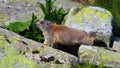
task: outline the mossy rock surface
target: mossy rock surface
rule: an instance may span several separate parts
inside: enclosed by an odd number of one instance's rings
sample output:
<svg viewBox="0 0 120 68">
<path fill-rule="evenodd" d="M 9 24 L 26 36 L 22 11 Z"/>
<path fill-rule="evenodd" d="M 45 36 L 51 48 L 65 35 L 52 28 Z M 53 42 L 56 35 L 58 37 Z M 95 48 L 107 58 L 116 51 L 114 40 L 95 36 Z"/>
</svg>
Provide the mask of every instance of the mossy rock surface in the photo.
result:
<svg viewBox="0 0 120 68">
<path fill-rule="evenodd" d="M 8 64 L 12 67 L 12 65 L 17 64 L 14 66 L 23 66 L 23 67 L 28 65 L 29 66 L 31 66 L 33 68 L 47 68 L 51 67 L 54 68 L 61 67 L 59 68 L 64 68 L 68 67 L 69 68 L 73 66 L 74 66 L 79 63 L 79 59 L 78 58 L 74 56 L 59 50 L 53 48 L 48 46 L 45 46 L 41 43 L 39 43 L 29 39 L 23 37 L 10 31 L 0 28 L 0 60 L 3 60 L 3 61 L 0 62 L 0 66 L 2 66 L 2 68 L 7 68 L 3 66 L 6 64 L 7 64 L 7 60 L 10 60 Z M 5 57 L 8 59 L 4 61 L 3 59 Z M 20 63 L 16 64 L 18 63 L 16 62 L 22 62 Z M 31 67 L 27 67 L 29 68 Z"/>
<path fill-rule="evenodd" d="M 23 67 L 33 68 L 37 67 L 36 63 L 33 61 L 27 58 L 23 55 L 21 55 L 17 49 L 13 46 L 4 40 L 2 35 L 0 35 L 0 68 L 25 68 Z"/>
<path fill-rule="evenodd" d="M 102 64 L 104 64 L 104 66 L 109 67 L 114 67 L 119 68 L 120 66 L 120 53 L 116 52 L 115 53 L 113 49 L 109 49 L 97 47 L 83 45 L 79 48 L 79 52 L 78 55 L 79 53 L 79 58 L 82 59 L 83 62 L 87 63 L 91 62 L 89 63 L 93 63 L 97 65 Z"/>
</svg>

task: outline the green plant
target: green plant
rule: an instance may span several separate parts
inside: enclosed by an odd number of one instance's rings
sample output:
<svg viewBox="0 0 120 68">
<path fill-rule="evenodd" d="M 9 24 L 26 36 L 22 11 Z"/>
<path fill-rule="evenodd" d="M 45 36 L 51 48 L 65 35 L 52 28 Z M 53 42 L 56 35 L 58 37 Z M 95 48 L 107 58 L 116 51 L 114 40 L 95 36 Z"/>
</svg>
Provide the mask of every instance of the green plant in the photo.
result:
<svg viewBox="0 0 120 68">
<path fill-rule="evenodd" d="M 21 22 L 17 21 L 17 22 L 10 23 L 8 27 L 7 28 L 12 31 L 18 33 L 22 32 L 23 31 L 29 26 L 30 26 L 30 22 Z"/>
<path fill-rule="evenodd" d="M 46 0 L 46 3 L 44 7 L 44 4 L 40 3 L 39 4 L 39 5 L 43 12 L 45 16 L 44 18 L 45 20 L 49 20 L 58 24 L 62 24 L 62 20 L 63 22 L 65 15 L 68 13 L 66 12 L 65 11 L 63 8 L 58 9 L 58 11 L 55 7 L 54 9 L 54 4 L 55 0 L 51 1 L 52 0 Z"/>
<path fill-rule="evenodd" d="M 36 22 L 37 22 L 40 20 L 37 18 L 38 17 L 33 14 L 32 15 L 32 19 L 30 21 L 24 22 L 16 22 L 10 23 L 7 27 L 8 29 L 14 32 L 19 33 L 19 34 L 31 39 L 42 42 L 44 41 L 44 39 L 41 31 L 36 28 Z"/>
<path fill-rule="evenodd" d="M 113 35 L 115 36 L 119 36 L 120 38 L 120 7 L 119 9 L 120 0 L 95 0 L 95 5 L 102 7 L 110 11 L 112 14 L 115 21 L 113 24 L 112 22 L 113 26 L 112 24 L 113 28 Z"/>
<path fill-rule="evenodd" d="M 7 29 L 11 30 L 12 31 L 20 34 L 21 35 L 26 36 L 24 37 L 28 38 L 41 42 L 45 41 L 44 40 L 44 38 L 41 31 L 36 28 L 36 22 L 40 21 L 39 20 L 37 17 L 37 15 L 36 17 L 33 13 L 32 15 L 32 19 L 30 21 L 24 22 L 17 21 L 17 22 L 10 23 L 7 27 Z M 45 6 L 41 3 L 39 3 L 39 5 L 45 15 L 44 19 L 47 20 L 49 20 L 58 24 L 61 24 L 64 19 L 64 16 L 67 14 L 63 8 L 58 9 L 58 10 L 54 8 L 53 9 L 54 3 L 55 0 L 51 1 L 52 0 L 46 0 L 46 6 Z"/>
<path fill-rule="evenodd" d="M 26 29 L 24 31 L 20 32 L 20 34 L 26 37 L 37 41 L 42 42 L 44 41 L 44 38 L 41 31 L 38 29 L 37 30 L 36 23 L 37 22 L 40 20 L 37 18 L 38 17 L 33 14 L 32 15 L 32 19 L 28 22 L 30 22 L 30 26 Z"/>
</svg>

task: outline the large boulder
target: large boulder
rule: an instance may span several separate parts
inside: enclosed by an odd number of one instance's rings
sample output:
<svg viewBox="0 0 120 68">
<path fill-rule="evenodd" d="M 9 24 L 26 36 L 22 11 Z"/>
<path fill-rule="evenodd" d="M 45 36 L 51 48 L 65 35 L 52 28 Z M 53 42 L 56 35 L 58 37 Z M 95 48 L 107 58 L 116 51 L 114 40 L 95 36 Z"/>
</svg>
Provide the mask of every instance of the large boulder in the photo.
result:
<svg viewBox="0 0 120 68">
<path fill-rule="evenodd" d="M 90 6 L 85 8 L 74 7 L 72 8 L 66 17 L 66 19 L 64 24 L 67 26 L 79 29 L 82 29 L 89 33 L 93 36 L 97 38 L 98 39 L 105 41 L 107 43 L 109 43 L 109 38 L 111 37 L 112 33 L 112 28 L 111 24 L 112 16 L 110 12 L 105 9 L 98 7 L 94 7 Z"/>
<path fill-rule="evenodd" d="M 58 68 L 56 67 L 64 68 L 68 67 L 69 68 L 73 66 L 74 66 L 79 63 L 79 59 L 76 57 L 67 53 L 61 51 L 53 48 L 51 47 L 45 46 L 41 43 L 39 43 L 29 39 L 23 37 L 10 31 L 0 28 L 0 66 L 1 66 L 4 68 L 12 67 L 11 68 L 15 67 L 13 68 L 23 67 L 28 68 L 26 67 L 31 68 L 29 67 L 36 68 L 51 68 L 49 67 L 54 68 Z"/>
<path fill-rule="evenodd" d="M 37 2 L 40 2 L 37 0 L 2 0 L 0 4 L 1 4 L 0 7 L 0 25 L 4 25 L 5 22 L 18 21 L 27 21 L 31 19 L 32 13 L 36 13 L 34 14 L 37 15 L 41 20 L 43 18 L 43 14 L 38 5 Z"/>
<path fill-rule="evenodd" d="M 82 45 L 81 46 L 79 49 L 79 54 L 78 52 L 79 56 L 79 58 L 83 61 L 81 62 L 88 63 L 92 63 L 97 65 L 102 64 L 107 67 L 110 67 L 115 68 L 113 67 L 117 68 L 120 68 L 120 53 L 116 52 L 115 53 L 113 49 L 108 49 L 108 50 L 103 48 L 90 46 Z"/>
</svg>

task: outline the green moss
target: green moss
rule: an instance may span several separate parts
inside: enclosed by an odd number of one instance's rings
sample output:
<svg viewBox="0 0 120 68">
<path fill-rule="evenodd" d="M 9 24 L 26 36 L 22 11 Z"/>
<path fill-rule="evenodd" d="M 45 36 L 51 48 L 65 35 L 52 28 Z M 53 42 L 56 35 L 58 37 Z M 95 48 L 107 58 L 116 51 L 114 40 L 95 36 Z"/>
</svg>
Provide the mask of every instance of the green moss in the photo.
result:
<svg viewBox="0 0 120 68">
<path fill-rule="evenodd" d="M 0 67 L 5 68 L 12 68 L 16 65 L 18 64 L 18 66 L 16 67 L 21 68 L 26 67 L 31 68 L 35 68 L 35 63 L 32 61 L 28 59 L 24 56 L 20 54 L 19 53 L 14 47 L 9 44 L 4 40 L 3 41 L 3 36 L 0 35 L 0 50 L 1 48 L 0 53 L 4 54 L 3 58 L 0 60 Z"/>
</svg>

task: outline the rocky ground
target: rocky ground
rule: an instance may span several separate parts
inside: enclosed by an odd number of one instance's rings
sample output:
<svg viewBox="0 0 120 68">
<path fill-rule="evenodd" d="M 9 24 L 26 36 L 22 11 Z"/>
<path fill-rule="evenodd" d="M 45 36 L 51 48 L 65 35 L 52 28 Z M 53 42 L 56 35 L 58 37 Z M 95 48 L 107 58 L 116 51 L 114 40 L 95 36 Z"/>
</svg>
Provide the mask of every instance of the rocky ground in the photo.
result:
<svg viewBox="0 0 120 68">
<path fill-rule="evenodd" d="M 30 20 L 32 13 L 36 13 L 34 14 L 36 15 L 41 19 L 43 19 L 43 15 L 44 16 L 40 8 L 38 3 L 40 2 L 45 3 L 45 0 L 0 0 L 0 25 L 4 25 L 2 24 L 6 22 L 17 21 L 23 21 Z M 76 2 L 70 2 L 70 0 L 64 0 L 60 1 L 62 0 L 57 0 L 55 4 L 55 5 L 57 8 L 62 7 L 64 7 L 67 11 L 70 10 L 71 7 L 74 6 L 81 5 Z"/>
<path fill-rule="evenodd" d="M 32 67 L 30 66 L 34 67 L 47 68 L 51 67 L 52 68 L 57 68 L 55 67 L 64 68 L 77 67 L 77 64 L 79 64 L 91 62 L 96 65 L 103 64 L 104 64 L 105 67 L 114 67 L 119 68 L 120 66 L 120 53 L 117 52 L 113 50 L 109 49 L 108 49 L 97 47 L 82 45 L 80 47 L 78 52 L 78 56 L 74 56 L 69 53 L 64 52 L 60 50 L 52 48 L 53 47 L 45 46 L 41 43 L 39 43 L 29 39 L 23 37 L 10 31 L 6 30 L 2 28 L 0 28 L 0 66 L 3 66 L 3 68 L 14 67 Z M 6 65 L 7 63 L 7 67 Z"/>
<path fill-rule="evenodd" d="M 68 68 L 71 67 L 71 63 L 73 67 L 75 65 L 78 63 L 79 63 L 79 59 L 76 57 L 67 53 L 63 52 L 59 50 L 54 49 L 50 47 L 45 46 L 42 44 L 25 38 L 21 36 L 7 30 L 0 28 L 0 55 L 1 59 L 0 57 L 1 62 L 0 65 L 1 65 L 5 68 L 12 67 L 16 66 L 16 68 L 22 66 L 24 67 L 25 66 L 29 67 L 30 66 L 36 67 L 37 66 L 41 68 L 41 67 L 43 68 L 47 67 L 48 68 L 50 66 L 52 68 L 56 68 L 57 66 L 61 68 L 65 68 L 67 66 Z M 5 66 L 6 63 L 9 66 Z M 18 53 L 18 58 L 17 56 Z M 8 59 L 8 63 L 7 61 Z M 10 59 L 12 60 L 9 60 Z M 28 62 L 29 61 L 31 62 Z M 12 62 L 14 63 L 11 63 Z M 15 63 L 17 64 L 14 64 Z M 36 65 L 37 64 L 39 65 Z"/>
<path fill-rule="evenodd" d="M 120 45 L 120 41 L 118 40 L 114 42 L 113 47 L 115 49 L 107 48 L 103 48 L 91 46 L 82 45 L 79 47 L 76 48 L 79 50 L 71 50 L 74 48 L 68 49 L 67 47 L 64 49 L 67 49 L 71 52 L 65 52 L 60 49 L 55 49 L 51 47 L 45 46 L 41 43 L 25 38 L 17 34 L 2 28 L 0 28 L 0 67 L 5 68 L 12 67 L 16 68 L 20 67 L 25 68 L 50 68 L 70 68 L 77 67 L 78 64 L 82 64 L 86 63 L 91 62 L 95 65 L 104 64 L 105 67 L 112 67 L 119 68 L 120 66 Z M 110 12 L 104 9 L 95 7 L 91 7 L 83 8 L 82 5 L 76 2 L 73 2 L 69 0 L 56 0 L 55 5 L 55 7 L 59 8 L 60 7 L 64 7 L 66 11 L 70 11 L 66 17 L 65 22 L 64 24 L 67 26 L 76 28 L 81 27 L 81 29 L 84 29 L 89 32 L 91 29 L 93 33 L 92 33 L 95 37 L 104 41 L 108 44 L 110 42 L 109 39 L 112 34 L 112 30 L 111 23 L 112 16 Z M 18 21 L 25 21 L 30 20 L 32 13 L 34 13 L 41 19 L 43 19 L 44 16 L 42 12 L 39 7 L 38 3 L 40 2 L 45 3 L 45 0 L 0 0 L 0 26 L 3 26 L 9 23 L 9 22 Z M 86 28 L 86 26 L 88 27 L 90 28 Z M 95 27 L 98 26 L 100 27 Z M 76 55 L 78 56 L 73 56 Z"/>
</svg>

